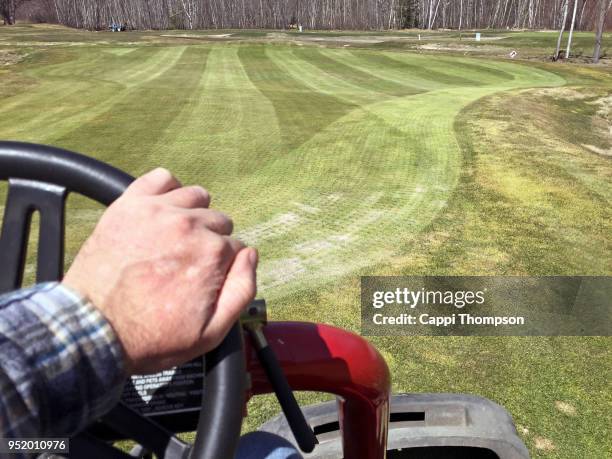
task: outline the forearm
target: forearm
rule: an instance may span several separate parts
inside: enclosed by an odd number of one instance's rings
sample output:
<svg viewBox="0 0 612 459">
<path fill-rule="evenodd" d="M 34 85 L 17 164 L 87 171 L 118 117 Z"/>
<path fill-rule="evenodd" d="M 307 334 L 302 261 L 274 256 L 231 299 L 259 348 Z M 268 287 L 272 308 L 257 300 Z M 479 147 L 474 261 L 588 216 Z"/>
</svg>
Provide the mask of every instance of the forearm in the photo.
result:
<svg viewBox="0 0 612 459">
<path fill-rule="evenodd" d="M 58 283 L 48 283 L 0 297 L 0 434 L 5 437 L 50 436 L 68 436 L 82 429 L 93 420 L 106 412 L 118 401 L 125 378 L 122 349 L 110 325 L 98 310 L 85 299 Z"/>
</svg>

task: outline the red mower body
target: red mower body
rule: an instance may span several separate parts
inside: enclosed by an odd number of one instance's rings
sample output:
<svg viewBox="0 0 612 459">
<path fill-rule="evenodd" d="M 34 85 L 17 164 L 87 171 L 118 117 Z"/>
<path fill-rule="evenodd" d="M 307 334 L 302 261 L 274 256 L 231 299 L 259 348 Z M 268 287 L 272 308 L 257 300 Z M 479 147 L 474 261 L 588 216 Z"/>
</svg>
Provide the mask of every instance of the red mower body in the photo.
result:
<svg viewBox="0 0 612 459">
<path fill-rule="evenodd" d="M 271 322 L 263 329 L 269 344 L 273 349 L 293 390 L 325 392 L 339 396 L 339 418 L 342 435 L 344 455 L 346 459 L 368 458 L 381 459 L 385 457 L 389 416 L 390 378 L 389 370 L 382 356 L 367 340 L 353 333 L 328 325 L 298 322 Z M 246 343 L 247 369 L 251 376 L 251 386 L 250 396 L 273 392 L 248 338 Z"/>
</svg>

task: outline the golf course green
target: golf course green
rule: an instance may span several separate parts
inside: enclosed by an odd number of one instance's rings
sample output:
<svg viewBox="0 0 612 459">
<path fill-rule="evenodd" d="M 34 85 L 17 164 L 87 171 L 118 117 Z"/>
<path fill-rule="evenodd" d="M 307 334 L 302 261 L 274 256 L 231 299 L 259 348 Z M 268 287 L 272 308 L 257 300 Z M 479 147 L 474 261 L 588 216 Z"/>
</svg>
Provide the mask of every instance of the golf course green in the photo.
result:
<svg viewBox="0 0 612 459">
<path fill-rule="evenodd" d="M 381 46 L 325 45 L 274 40 L 171 39 L 157 32 L 114 34 L 19 26 L 9 32 L 0 28 L 0 58 L 7 61 L 0 71 L 0 139 L 44 143 L 88 154 L 135 175 L 161 165 L 171 170 L 184 183 L 203 184 L 213 195 L 213 206 L 233 216 L 237 237 L 260 250 L 259 295 L 267 299 L 273 319 L 320 321 L 359 331 L 359 275 L 610 275 L 612 270 L 612 162 L 612 140 L 605 123 L 612 123 L 611 68 L 532 62 L 459 54 L 429 54 Z M 468 392 L 488 397 L 507 407 L 533 457 L 586 458 L 609 457 L 612 397 L 609 388 L 610 338 L 569 338 L 381 337 L 372 339 L 390 364 L 395 392 Z M 101 206 L 71 196 L 67 232 L 68 263 L 101 214 Z M 272 397 L 252 401 L 248 429 L 279 411 Z M 299 394 L 302 401 L 321 400 L 321 395 Z"/>
</svg>

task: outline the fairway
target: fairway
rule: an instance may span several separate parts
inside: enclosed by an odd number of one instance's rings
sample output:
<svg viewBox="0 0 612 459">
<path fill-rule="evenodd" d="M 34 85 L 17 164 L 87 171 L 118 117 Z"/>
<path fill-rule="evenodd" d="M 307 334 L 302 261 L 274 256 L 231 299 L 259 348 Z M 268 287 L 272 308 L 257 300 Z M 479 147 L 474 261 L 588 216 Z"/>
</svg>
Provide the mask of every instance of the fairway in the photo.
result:
<svg viewBox="0 0 612 459">
<path fill-rule="evenodd" d="M 62 50 L 64 62 L 38 67 L 30 72 L 41 84 L 11 99 L 0 108 L 0 137 L 64 146 L 75 151 L 86 152 L 135 174 L 163 163 L 188 183 L 202 183 L 212 191 L 216 206 L 233 215 L 240 238 L 261 250 L 260 293 L 271 299 L 303 287 L 372 265 L 398 254 L 397 246 L 422 231 L 447 204 L 461 172 L 461 153 L 452 127 L 457 114 L 471 102 L 500 90 L 562 84 L 565 80 L 553 74 L 521 65 L 449 58 L 441 62 L 430 57 L 382 52 L 276 46 L 223 44 L 208 46 L 100 48 L 94 50 Z"/>
<path fill-rule="evenodd" d="M 612 150 L 612 139 L 591 120 L 605 118 L 612 82 L 608 69 L 404 51 L 390 46 L 335 46 L 242 40 L 218 42 L 161 38 L 152 32 L 117 34 L 53 30 L 53 40 L 43 43 L 34 28 L 24 26 L 0 33 L 0 48 L 15 54 L 17 62 L 0 68 L 0 139 L 49 144 L 88 154 L 136 175 L 161 165 L 173 171 L 182 182 L 203 184 L 213 195 L 213 206 L 233 216 L 237 237 L 260 250 L 259 296 L 267 298 L 273 319 L 316 320 L 359 331 L 359 275 L 609 275 L 612 269 L 611 156 L 594 152 Z M 394 391 L 472 392 L 502 404 L 512 413 L 520 433 L 534 457 L 607 457 L 612 451 L 606 425 L 610 425 L 609 338 L 420 338 L 374 338 L 393 371 Z M 70 197 L 67 249 L 69 262 L 102 213 L 100 206 Z M 248 428 L 277 411 L 276 403 L 268 397 L 252 402 Z M 302 400 L 319 400 L 318 396 L 303 395 Z"/>
</svg>

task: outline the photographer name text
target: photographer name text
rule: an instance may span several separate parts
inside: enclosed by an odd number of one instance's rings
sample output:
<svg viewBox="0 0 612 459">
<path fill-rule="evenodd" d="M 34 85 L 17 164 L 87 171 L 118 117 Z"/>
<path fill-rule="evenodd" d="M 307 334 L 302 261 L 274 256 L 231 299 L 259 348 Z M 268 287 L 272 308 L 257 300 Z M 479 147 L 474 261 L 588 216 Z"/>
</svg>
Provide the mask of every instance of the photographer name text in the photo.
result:
<svg viewBox="0 0 612 459">
<path fill-rule="evenodd" d="M 450 306 L 460 309 L 472 305 L 477 306 L 485 304 L 486 289 L 474 291 L 442 291 L 421 289 L 417 291 L 399 287 L 391 291 L 374 291 L 372 297 L 372 307 L 379 310 L 387 306 L 395 306 L 400 305 L 411 310 L 421 307 L 430 306 Z M 459 325 L 478 326 L 502 326 L 525 325 L 525 318 L 521 316 L 485 316 L 466 313 L 456 313 L 444 315 L 436 315 L 425 313 L 416 313 L 412 312 L 388 315 L 381 312 L 373 314 L 372 323 L 376 325 L 426 325 L 438 327 L 446 327 Z"/>
</svg>

